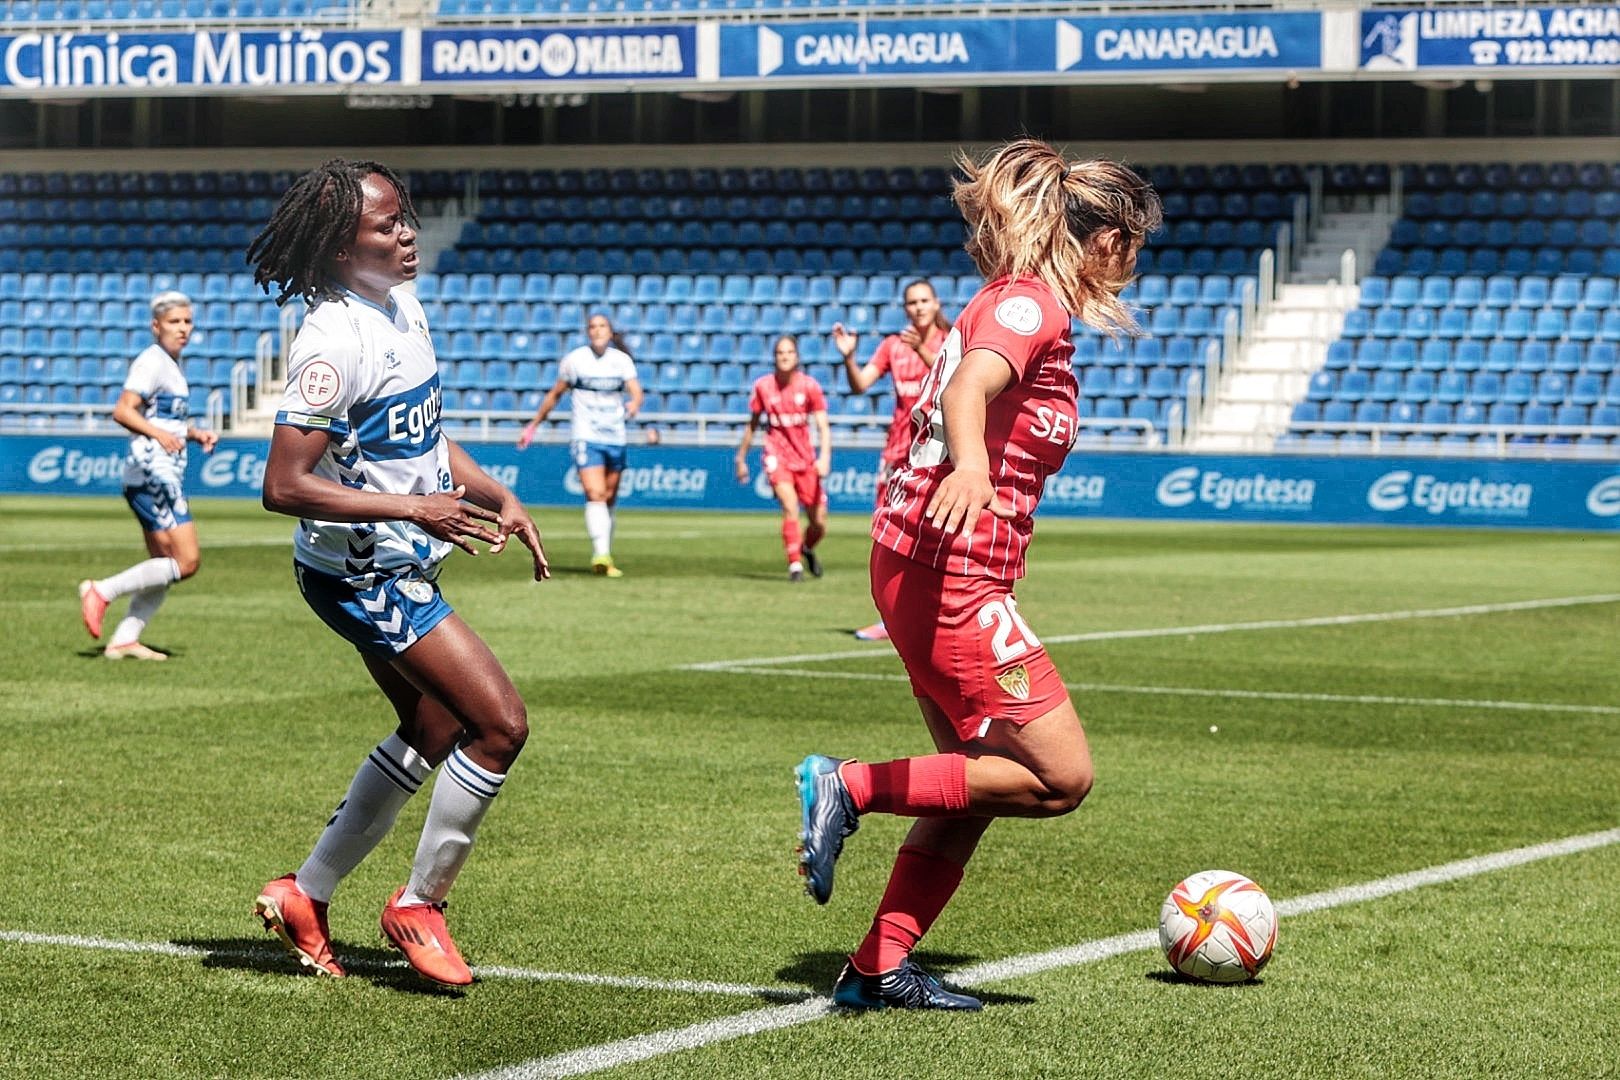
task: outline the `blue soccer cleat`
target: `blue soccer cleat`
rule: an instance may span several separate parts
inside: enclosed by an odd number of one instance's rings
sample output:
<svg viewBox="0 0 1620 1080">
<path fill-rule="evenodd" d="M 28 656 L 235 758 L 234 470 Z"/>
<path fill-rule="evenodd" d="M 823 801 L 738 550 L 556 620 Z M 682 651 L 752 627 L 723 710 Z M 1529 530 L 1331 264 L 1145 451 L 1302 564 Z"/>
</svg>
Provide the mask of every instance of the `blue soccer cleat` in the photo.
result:
<svg viewBox="0 0 1620 1080">
<path fill-rule="evenodd" d="M 835 863 L 841 853 L 844 839 L 858 830 L 858 817 L 847 789 L 838 773 L 842 760 L 812 753 L 796 769 L 797 784 L 801 805 L 800 872 L 806 879 L 806 891 L 820 904 L 826 904 L 832 894 Z"/>
<path fill-rule="evenodd" d="M 982 1002 L 977 998 L 945 990 L 937 979 L 907 958 L 896 969 L 876 975 L 866 975 L 856 970 L 852 963 L 846 964 L 835 985 L 833 995 L 835 1006 L 855 1010 L 873 1010 L 889 1008 L 976 1011 L 982 1009 Z"/>
</svg>

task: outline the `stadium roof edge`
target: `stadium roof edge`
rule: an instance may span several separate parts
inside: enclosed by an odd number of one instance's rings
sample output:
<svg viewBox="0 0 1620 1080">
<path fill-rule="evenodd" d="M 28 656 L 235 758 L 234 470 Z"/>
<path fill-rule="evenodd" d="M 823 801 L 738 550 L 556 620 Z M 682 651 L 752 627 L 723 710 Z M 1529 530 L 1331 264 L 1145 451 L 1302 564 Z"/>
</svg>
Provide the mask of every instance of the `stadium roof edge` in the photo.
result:
<svg viewBox="0 0 1620 1080">
<path fill-rule="evenodd" d="M 1526 138 L 1510 139 L 1181 140 L 1070 142 L 1064 145 L 1070 154 L 1116 158 L 1142 164 L 1387 162 L 1391 163 L 1591 161 L 1620 159 L 1620 137 Z M 336 155 L 382 161 L 402 169 L 501 169 L 622 168 L 626 161 L 626 144 L 566 145 L 300 148 L 276 147 L 141 149 L 139 171 L 175 171 L 221 169 L 304 169 Z M 974 154 L 986 145 L 949 142 L 867 142 L 849 143 L 633 145 L 636 167 L 869 166 L 942 166 L 960 149 Z M 73 150 L 6 150 L 6 167 L 10 172 L 132 171 L 129 149 Z"/>
</svg>

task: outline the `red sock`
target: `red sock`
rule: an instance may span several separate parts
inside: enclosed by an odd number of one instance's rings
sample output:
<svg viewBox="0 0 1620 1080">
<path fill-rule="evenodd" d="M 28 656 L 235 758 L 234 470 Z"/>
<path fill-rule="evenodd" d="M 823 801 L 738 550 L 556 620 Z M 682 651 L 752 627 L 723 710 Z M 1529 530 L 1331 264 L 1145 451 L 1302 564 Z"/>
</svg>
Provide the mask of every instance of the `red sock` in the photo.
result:
<svg viewBox="0 0 1620 1080">
<path fill-rule="evenodd" d="M 937 918 L 954 894 L 963 877 L 964 868 L 938 854 L 919 847 L 902 846 L 870 930 L 851 959 L 855 968 L 865 974 L 875 975 L 898 967 Z"/>
<path fill-rule="evenodd" d="M 791 520 L 784 518 L 781 531 L 788 562 L 790 563 L 800 561 L 802 553 L 802 536 L 800 523 L 797 518 Z"/>
<path fill-rule="evenodd" d="M 966 756 L 958 754 L 937 754 L 872 764 L 849 760 L 841 768 L 840 773 L 858 813 L 875 812 L 916 817 L 959 816 L 968 808 L 968 789 L 965 771 Z"/>
</svg>

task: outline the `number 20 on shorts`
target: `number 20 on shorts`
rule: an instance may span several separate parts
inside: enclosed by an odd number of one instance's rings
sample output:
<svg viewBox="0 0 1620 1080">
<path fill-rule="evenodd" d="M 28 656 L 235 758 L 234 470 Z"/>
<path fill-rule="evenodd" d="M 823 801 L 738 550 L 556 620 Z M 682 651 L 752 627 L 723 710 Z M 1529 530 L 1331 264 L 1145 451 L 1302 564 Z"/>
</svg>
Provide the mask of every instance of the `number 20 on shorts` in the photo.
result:
<svg viewBox="0 0 1620 1080">
<path fill-rule="evenodd" d="M 1024 654 L 1032 648 L 1039 648 L 1041 643 L 1017 610 L 1015 598 L 1008 596 L 1004 600 L 998 599 L 986 603 L 979 610 L 977 620 L 981 628 L 994 628 L 991 645 L 998 664 L 1010 661 Z"/>
</svg>

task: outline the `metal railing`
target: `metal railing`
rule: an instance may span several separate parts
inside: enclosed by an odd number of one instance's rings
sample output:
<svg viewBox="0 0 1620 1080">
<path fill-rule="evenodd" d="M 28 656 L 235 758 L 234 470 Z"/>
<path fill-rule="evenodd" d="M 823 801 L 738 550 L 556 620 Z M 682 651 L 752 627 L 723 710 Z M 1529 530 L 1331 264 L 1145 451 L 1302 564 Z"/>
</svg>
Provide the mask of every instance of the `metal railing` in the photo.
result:
<svg viewBox="0 0 1620 1080">
<path fill-rule="evenodd" d="M 645 412 L 637 415 L 630 432 L 633 443 L 693 446 L 736 445 L 749 415 L 740 413 Z M 532 418 L 534 410 L 487 410 L 457 409 L 444 411 L 440 416 L 457 437 L 486 442 L 515 438 L 517 426 Z M 887 441 L 890 416 L 828 416 L 835 449 L 882 449 Z M 1165 443 L 1152 421 L 1127 417 L 1115 418 L 1080 417 L 1075 422 L 1081 430 L 1140 432 L 1140 448 L 1159 448 Z M 571 441 L 569 414 L 560 410 L 549 415 L 546 425 L 536 432 L 533 442 L 559 444 Z M 1084 434 L 1076 442 L 1089 442 Z M 649 437 L 649 430 L 656 430 L 658 435 Z"/>
<path fill-rule="evenodd" d="M 1480 457 L 1591 458 L 1620 461 L 1620 427 L 1537 425 L 1480 425 L 1379 422 L 1294 421 L 1288 425 L 1287 433 L 1363 434 L 1369 437 L 1368 444 L 1335 448 L 1314 444 L 1276 444 L 1276 453 L 1358 453 Z M 1388 442 L 1391 437 L 1411 435 L 1466 436 L 1475 440 L 1468 444 L 1409 444 Z M 1608 438 L 1611 442 L 1597 445 L 1516 440 L 1585 438 Z"/>
</svg>

